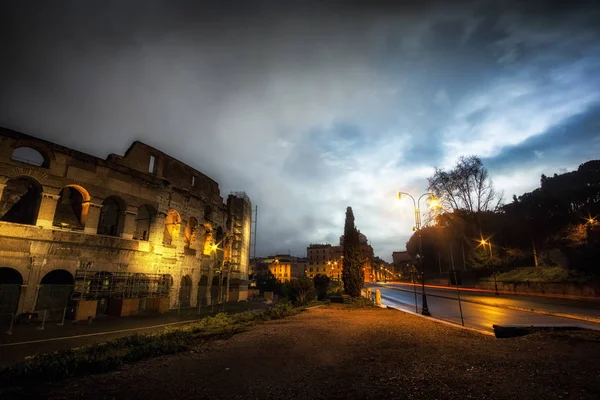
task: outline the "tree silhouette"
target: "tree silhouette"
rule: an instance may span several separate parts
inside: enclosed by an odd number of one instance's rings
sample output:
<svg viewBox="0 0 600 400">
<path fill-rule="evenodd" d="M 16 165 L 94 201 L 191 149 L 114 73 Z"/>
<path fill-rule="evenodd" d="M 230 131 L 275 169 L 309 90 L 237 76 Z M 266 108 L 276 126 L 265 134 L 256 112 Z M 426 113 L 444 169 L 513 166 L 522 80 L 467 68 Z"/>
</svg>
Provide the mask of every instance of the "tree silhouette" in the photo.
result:
<svg viewBox="0 0 600 400">
<path fill-rule="evenodd" d="M 343 255 L 344 253 L 342 277 L 345 293 L 353 297 L 359 297 L 364 283 L 363 265 L 364 261 L 362 255 L 359 239 L 359 234 L 355 224 L 353 212 L 351 207 L 347 207 L 344 234 Z"/>
</svg>

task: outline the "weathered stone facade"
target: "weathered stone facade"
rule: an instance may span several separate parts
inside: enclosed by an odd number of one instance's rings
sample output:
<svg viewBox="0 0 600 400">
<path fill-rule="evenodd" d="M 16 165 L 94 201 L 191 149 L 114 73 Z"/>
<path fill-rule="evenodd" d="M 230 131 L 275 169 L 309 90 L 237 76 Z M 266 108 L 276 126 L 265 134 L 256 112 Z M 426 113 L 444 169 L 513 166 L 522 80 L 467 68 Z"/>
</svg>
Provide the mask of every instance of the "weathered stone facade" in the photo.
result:
<svg viewBox="0 0 600 400">
<path fill-rule="evenodd" d="M 71 285 L 77 297 L 156 297 L 156 293 L 169 298 L 170 308 L 193 306 L 226 299 L 230 281 L 235 280 L 236 299 L 244 300 L 247 292 L 247 260 L 231 264 L 231 241 L 233 220 L 237 211 L 227 206 L 220 194 L 218 183 L 183 163 L 141 142 L 134 142 L 123 156 L 112 154 L 104 160 L 40 139 L 0 127 L 0 292 L 0 314 L 10 312 L 19 313 L 40 310 L 40 293 L 45 285 Z M 9 305 L 10 290 L 17 291 L 18 305 Z M 133 281 L 147 282 L 136 287 L 139 293 L 132 293 Z M 160 282 L 152 282 L 151 275 L 164 277 Z M 164 291 L 151 290 L 150 285 L 159 285 Z M 248 247 L 244 253 L 246 259 L 249 253 L 249 241 L 243 240 Z M 57 304 L 56 299 L 45 299 L 48 303 Z M 42 296 L 51 296 L 46 289 Z"/>
</svg>

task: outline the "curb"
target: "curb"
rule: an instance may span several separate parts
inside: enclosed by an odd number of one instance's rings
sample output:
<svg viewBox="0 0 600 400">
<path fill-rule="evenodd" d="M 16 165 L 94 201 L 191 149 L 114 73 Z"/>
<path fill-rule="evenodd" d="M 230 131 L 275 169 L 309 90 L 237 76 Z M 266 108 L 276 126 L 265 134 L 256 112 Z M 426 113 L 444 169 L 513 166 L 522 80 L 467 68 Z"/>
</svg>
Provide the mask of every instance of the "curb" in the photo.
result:
<svg viewBox="0 0 600 400">
<path fill-rule="evenodd" d="M 434 322 L 446 325 L 453 327 L 471 331 L 488 336 L 495 336 L 494 332 L 464 326 L 443 320 L 438 319 L 431 317 L 425 316 L 421 314 L 416 313 L 390 306 L 384 306 L 387 308 L 409 314 Z"/>
<path fill-rule="evenodd" d="M 493 326 L 494 333 L 497 338 L 509 338 L 523 336 L 533 333 L 547 330 L 554 331 L 578 330 L 589 331 L 600 331 L 600 328 L 590 327 L 579 324 L 519 324 L 499 325 L 495 324 Z"/>
<path fill-rule="evenodd" d="M 517 311 L 528 312 L 538 314 L 572 319 L 595 323 L 600 323 L 600 318 L 596 317 L 574 314 L 563 313 L 540 309 L 527 308 L 523 307 L 493 303 L 475 300 L 461 298 L 461 301 L 470 303 L 501 308 Z M 445 296 L 443 296 L 428 294 L 427 296 L 442 298 L 457 301 L 457 299 Z M 398 288 L 389 287 L 389 289 L 403 291 L 412 293 L 412 291 Z"/>
</svg>

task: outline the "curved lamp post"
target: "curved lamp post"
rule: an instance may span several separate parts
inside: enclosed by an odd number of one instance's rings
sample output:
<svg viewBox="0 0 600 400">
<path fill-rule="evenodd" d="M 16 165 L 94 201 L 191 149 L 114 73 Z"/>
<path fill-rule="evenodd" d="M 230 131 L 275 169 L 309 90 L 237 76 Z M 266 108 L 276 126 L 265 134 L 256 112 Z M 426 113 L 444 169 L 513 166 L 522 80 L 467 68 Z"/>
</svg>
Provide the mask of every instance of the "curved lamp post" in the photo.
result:
<svg viewBox="0 0 600 400">
<path fill-rule="evenodd" d="M 407 196 L 412 199 L 414 207 L 415 226 L 413 230 L 417 231 L 419 247 L 419 252 L 417 257 L 419 262 L 419 268 L 421 273 L 422 279 L 422 315 L 430 316 L 431 315 L 429 311 L 427 301 L 424 282 L 424 272 L 422 262 L 422 248 L 421 225 L 420 206 L 420 202 L 423 197 L 428 196 L 432 200 L 436 199 L 435 198 L 433 193 L 426 193 L 422 195 L 415 201 L 413 196 L 405 192 L 398 192 L 398 199 L 401 200 L 403 195 Z"/>
</svg>

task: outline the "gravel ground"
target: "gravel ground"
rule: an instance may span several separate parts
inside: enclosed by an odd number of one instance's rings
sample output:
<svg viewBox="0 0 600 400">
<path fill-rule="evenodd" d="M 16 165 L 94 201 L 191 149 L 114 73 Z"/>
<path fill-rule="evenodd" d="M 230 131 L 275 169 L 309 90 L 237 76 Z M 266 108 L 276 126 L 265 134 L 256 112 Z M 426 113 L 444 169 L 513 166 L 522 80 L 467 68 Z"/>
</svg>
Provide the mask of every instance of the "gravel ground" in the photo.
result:
<svg viewBox="0 0 600 400">
<path fill-rule="evenodd" d="M 538 333 L 518 338 L 499 339 L 425 320 L 416 316 L 389 309 L 348 309 L 336 306 L 315 308 L 294 317 L 258 325 L 229 339 L 198 347 L 192 352 L 147 360 L 111 373 L 69 380 L 30 394 L 31 398 L 76 399 L 360 399 L 384 398 L 398 399 L 600 399 L 600 334 L 586 332 Z"/>
</svg>

